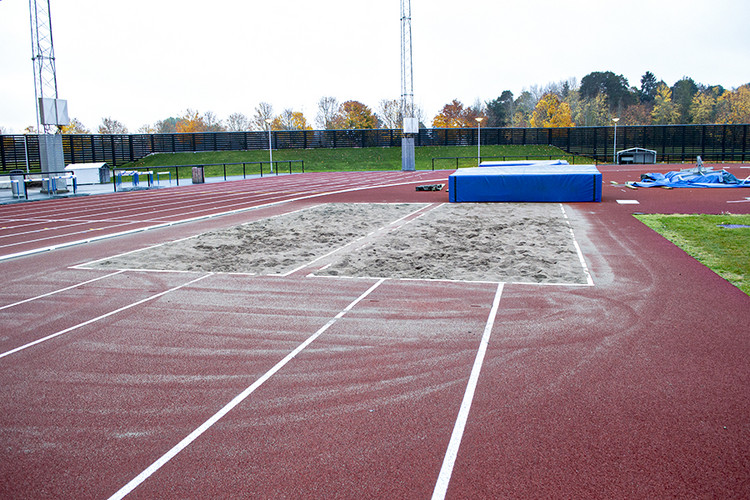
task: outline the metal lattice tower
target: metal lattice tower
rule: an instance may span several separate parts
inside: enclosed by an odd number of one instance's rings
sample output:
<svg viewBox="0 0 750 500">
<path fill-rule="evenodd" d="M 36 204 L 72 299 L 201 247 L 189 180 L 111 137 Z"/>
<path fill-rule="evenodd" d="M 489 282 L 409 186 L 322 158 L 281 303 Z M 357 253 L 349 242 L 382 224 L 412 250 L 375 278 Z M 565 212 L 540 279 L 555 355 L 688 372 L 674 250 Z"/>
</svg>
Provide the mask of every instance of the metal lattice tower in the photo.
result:
<svg viewBox="0 0 750 500">
<path fill-rule="evenodd" d="M 414 117 L 414 103 L 413 80 L 412 55 L 411 18 L 411 11 L 410 0 L 401 0 L 401 106 L 403 118 L 409 118 Z"/>
<path fill-rule="evenodd" d="M 414 116 L 413 70 L 412 65 L 411 7 L 410 0 L 401 0 L 401 106 L 403 127 L 402 144 L 402 171 L 415 171 L 415 137 L 418 133 L 418 124 Z"/>
<path fill-rule="evenodd" d="M 29 0 L 31 30 L 32 56 L 34 71 L 35 94 L 37 110 L 37 129 L 40 130 L 40 99 L 45 98 L 58 99 L 58 95 L 51 21 L 50 0 Z M 43 125 L 46 133 L 50 133 L 50 125 Z"/>
</svg>

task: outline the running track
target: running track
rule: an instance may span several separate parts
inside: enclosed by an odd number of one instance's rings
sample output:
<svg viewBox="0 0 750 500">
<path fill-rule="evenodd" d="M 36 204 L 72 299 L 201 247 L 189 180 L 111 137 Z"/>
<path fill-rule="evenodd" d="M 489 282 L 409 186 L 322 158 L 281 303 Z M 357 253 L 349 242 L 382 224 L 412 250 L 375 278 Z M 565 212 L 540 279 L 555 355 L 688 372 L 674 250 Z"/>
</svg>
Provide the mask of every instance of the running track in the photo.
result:
<svg viewBox="0 0 750 500">
<path fill-rule="evenodd" d="M 641 169 L 601 166 L 605 179 L 603 203 L 564 206 L 594 281 L 593 287 L 320 278 L 305 277 L 308 270 L 285 277 L 206 274 L 95 271 L 71 267 L 118 253 L 327 201 L 445 202 L 446 193 L 416 193 L 413 186 L 446 178 L 448 172 L 341 174 L 315 174 L 0 206 L 2 291 L 0 298 L 0 498 L 195 498 L 218 497 L 309 498 L 747 498 L 750 494 L 750 299 L 635 220 L 631 212 L 750 213 L 750 190 L 631 190 L 608 181 L 636 180 Z"/>
</svg>

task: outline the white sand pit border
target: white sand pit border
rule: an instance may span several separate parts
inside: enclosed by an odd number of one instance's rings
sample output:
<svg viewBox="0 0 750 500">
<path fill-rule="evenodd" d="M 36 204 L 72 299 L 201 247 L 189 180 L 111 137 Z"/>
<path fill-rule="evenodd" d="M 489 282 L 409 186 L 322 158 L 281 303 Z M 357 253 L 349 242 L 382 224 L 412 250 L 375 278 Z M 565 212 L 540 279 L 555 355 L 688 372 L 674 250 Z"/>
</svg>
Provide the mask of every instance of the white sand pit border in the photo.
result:
<svg viewBox="0 0 750 500">
<path fill-rule="evenodd" d="M 77 267 L 137 270 L 160 272 L 204 272 L 283 276 L 302 270 L 319 277 L 493 282 L 589 286 L 593 283 L 562 205 L 519 203 L 433 205 L 410 203 L 390 204 L 335 203 L 326 204 L 154 246 L 101 260 Z"/>
</svg>

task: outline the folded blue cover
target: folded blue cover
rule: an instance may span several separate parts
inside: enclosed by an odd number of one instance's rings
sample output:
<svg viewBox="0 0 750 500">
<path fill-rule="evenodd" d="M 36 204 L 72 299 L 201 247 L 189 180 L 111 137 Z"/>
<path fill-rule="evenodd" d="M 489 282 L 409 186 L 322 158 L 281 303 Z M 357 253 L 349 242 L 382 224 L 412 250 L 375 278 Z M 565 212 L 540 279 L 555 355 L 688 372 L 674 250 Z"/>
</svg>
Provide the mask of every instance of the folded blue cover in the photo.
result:
<svg viewBox="0 0 750 500">
<path fill-rule="evenodd" d="M 719 171 L 700 169 L 695 168 L 679 171 L 671 171 L 665 174 L 659 173 L 652 173 L 642 174 L 640 182 L 634 182 L 633 185 L 640 187 L 707 188 L 750 187 L 750 178 L 743 181 L 738 180 L 734 175 L 723 169 Z"/>
</svg>

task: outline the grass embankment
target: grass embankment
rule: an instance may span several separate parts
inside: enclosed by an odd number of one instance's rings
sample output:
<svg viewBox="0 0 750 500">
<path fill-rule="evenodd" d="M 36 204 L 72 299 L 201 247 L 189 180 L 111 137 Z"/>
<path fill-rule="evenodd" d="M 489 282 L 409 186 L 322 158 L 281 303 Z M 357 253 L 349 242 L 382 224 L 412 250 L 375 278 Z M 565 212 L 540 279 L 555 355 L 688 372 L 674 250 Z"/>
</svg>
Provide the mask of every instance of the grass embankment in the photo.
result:
<svg viewBox="0 0 750 500">
<path fill-rule="evenodd" d="M 672 242 L 690 255 L 750 296 L 750 228 L 726 228 L 719 226 L 725 224 L 750 226 L 750 215 L 635 215 L 639 220 Z"/>
<path fill-rule="evenodd" d="M 273 150 L 273 161 L 303 160 L 305 172 L 363 171 L 401 170 L 401 148 L 378 148 L 296 149 Z M 151 155 L 136 162 L 125 165 L 120 168 L 151 168 L 187 165 L 201 165 L 264 162 L 269 162 L 269 150 L 253 150 L 251 151 L 229 151 L 182 153 L 161 153 Z M 482 146 L 481 152 L 484 160 L 493 157 L 522 157 L 532 159 L 565 159 L 572 163 L 594 163 L 588 158 L 574 157 L 558 148 L 550 146 Z M 451 146 L 439 147 L 426 146 L 415 148 L 415 161 L 417 170 L 432 170 L 432 158 L 469 157 L 458 161 L 458 167 L 476 166 L 477 146 Z M 435 160 L 435 169 L 456 169 L 456 159 L 452 160 Z M 223 175 L 224 166 L 220 165 L 204 169 L 206 176 L 218 176 Z M 228 166 L 226 175 L 242 175 L 242 165 Z M 246 165 L 247 175 L 259 173 L 260 165 Z M 190 169 L 180 169 L 180 177 L 190 177 Z M 278 164 L 280 171 L 288 171 L 288 164 Z M 301 167 L 293 163 L 292 168 L 294 172 L 299 172 Z M 269 165 L 264 164 L 264 173 L 268 173 Z"/>
</svg>

